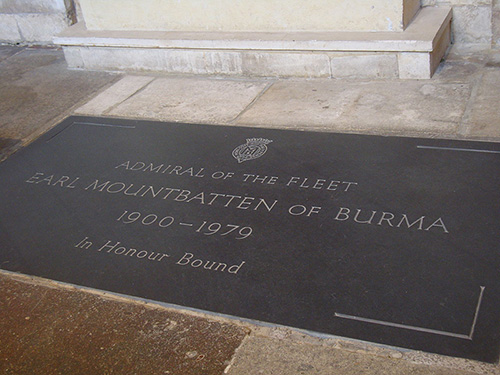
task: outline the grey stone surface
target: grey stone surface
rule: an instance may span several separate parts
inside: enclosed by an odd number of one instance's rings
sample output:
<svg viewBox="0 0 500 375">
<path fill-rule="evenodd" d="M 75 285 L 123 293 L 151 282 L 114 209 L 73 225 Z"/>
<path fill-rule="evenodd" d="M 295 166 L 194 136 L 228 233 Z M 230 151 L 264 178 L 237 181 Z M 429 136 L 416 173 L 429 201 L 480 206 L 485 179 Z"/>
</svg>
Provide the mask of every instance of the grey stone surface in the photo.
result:
<svg viewBox="0 0 500 375">
<path fill-rule="evenodd" d="M 495 137 L 500 138 L 500 108 L 499 104 L 500 100 L 500 62 L 497 66 L 493 66 L 488 70 L 484 74 L 478 88 L 477 94 L 473 103 L 470 116 L 468 123 L 469 131 L 468 135 L 483 138 Z"/>
<path fill-rule="evenodd" d="M 65 53 L 69 56 L 68 65 L 74 67 L 99 70 L 105 69 L 112 70 L 145 71 L 167 72 L 181 74 L 204 74 L 233 76 L 231 75 L 259 77 L 263 76 L 276 77 L 287 77 L 291 76 L 308 78 L 315 77 L 330 77 L 329 57 L 325 54 L 301 54 L 274 52 L 236 51 L 183 50 L 177 49 L 144 49 L 114 48 L 65 47 Z"/>
<path fill-rule="evenodd" d="M 84 68 L 84 64 L 81 53 L 80 48 L 76 47 L 74 48 L 64 48 L 63 51 L 67 64 L 70 69 L 82 69 Z"/>
<path fill-rule="evenodd" d="M 0 12 L 5 13 L 64 13 L 66 9 L 65 6 L 65 0 L 35 0 L 37 1 L 29 0 L 0 0 Z"/>
<path fill-rule="evenodd" d="M 69 21 L 64 13 L 59 14 L 25 14 L 15 15 L 16 19 L 23 41 L 23 42 L 34 43 L 52 44 L 52 38 L 57 34 L 64 30 L 69 25 Z"/>
<path fill-rule="evenodd" d="M 489 49 L 492 42 L 496 41 L 492 37 L 492 30 L 495 35 L 495 25 L 498 21 L 498 16 L 494 14 L 494 10 L 498 10 L 498 0 L 422 0 L 422 6 L 444 6 L 453 8 L 453 26 L 454 42 L 460 45 L 476 45 L 484 50 Z"/>
<path fill-rule="evenodd" d="M 443 65 L 445 65 L 451 62 L 468 63 L 473 63 L 478 64 L 482 68 L 489 60 L 491 51 L 486 51 L 478 50 L 473 46 L 460 46 L 454 45 L 450 50 Z"/>
<path fill-rule="evenodd" d="M 330 55 L 331 69 L 331 74 L 332 78 L 398 78 L 398 65 L 397 56 L 393 54 L 382 54 L 364 55 L 358 55 L 346 56 L 334 54 Z"/>
<path fill-rule="evenodd" d="M 278 81 L 246 112 L 238 119 L 237 124 L 268 126 L 291 128 L 316 128 L 320 127 L 334 129 L 340 118 L 359 97 L 363 88 L 357 83 L 341 81 L 320 80 L 310 81 L 293 81 Z"/>
<path fill-rule="evenodd" d="M 398 58 L 399 72 L 400 78 L 407 79 L 419 79 L 423 78 L 428 79 L 432 77 L 431 59 L 430 55 L 425 53 L 399 53 Z"/>
<path fill-rule="evenodd" d="M 93 115 L 103 115 L 117 105 L 121 103 L 134 94 L 143 88 L 149 83 L 154 80 L 154 77 L 146 76 L 126 76 L 114 85 L 97 96 L 83 106 L 76 110 L 76 113 L 79 113 Z"/>
<path fill-rule="evenodd" d="M 492 32 L 492 10 L 491 5 L 480 6 L 474 5 L 466 5 L 462 6 L 457 6 L 453 8 L 453 21 L 452 26 L 455 37 L 455 43 L 462 44 L 491 44 Z"/>
<path fill-rule="evenodd" d="M 68 114 L 70 110 L 88 98 L 96 91 L 115 80 L 116 76 L 108 73 L 96 72 L 71 71 L 67 70 L 62 52 L 55 49 L 37 49 L 33 48 L 23 49 L 19 47 L 19 53 L 0 61 L 0 138 L 15 140 L 21 140 L 26 143 L 40 135 L 54 125 Z M 3 149 L 0 159 L 15 149 Z M 16 50 L 10 49 L 8 53 L 12 53 Z"/>
<path fill-rule="evenodd" d="M 500 47 L 500 5 L 498 5 L 493 9 L 492 18 L 492 39 L 493 37 L 492 43 L 494 48 L 499 49 Z"/>
<path fill-rule="evenodd" d="M 394 133 L 409 132 L 420 132 L 438 134 L 453 134 L 465 110 L 471 87 L 467 84 L 458 84 L 450 83 L 438 84 L 422 81 L 349 82 L 333 81 L 278 81 L 252 107 L 240 117 L 236 123 L 244 125 L 274 126 L 304 129 L 309 128 L 337 131 L 390 132 Z"/>
<path fill-rule="evenodd" d="M 445 4 L 450 4 L 454 6 L 467 5 L 490 5 L 492 4 L 492 0 L 422 0 L 422 6 L 433 6 Z"/>
<path fill-rule="evenodd" d="M 170 121 L 189 122 L 226 123 L 238 116 L 267 86 L 267 82 L 221 80 L 197 78 L 158 78 L 144 89 L 111 110 L 108 114 L 116 116 L 149 118 Z"/>
<path fill-rule="evenodd" d="M 12 15 L 8 14 L 0 14 L 0 41 L 15 42 L 19 42 L 22 38 L 19 31 L 17 24 L 16 17 Z"/>
<path fill-rule="evenodd" d="M 479 79 L 483 71 L 483 69 L 486 59 L 482 62 L 472 61 L 468 61 L 464 59 L 453 60 L 451 59 L 440 66 L 433 78 L 433 83 L 463 83 L 474 84 L 475 81 Z"/>
<path fill-rule="evenodd" d="M 77 113 L 86 114 L 105 113 L 116 116 L 140 117 L 172 121 L 228 123 L 244 126 L 263 126 L 310 130 L 359 132 L 379 134 L 424 135 L 451 137 L 484 137 L 495 140 L 499 135 L 494 121 L 481 125 L 480 117 L 489 113 L 494 117 L 497 106 L 492 104 L 482 109 L 475 109 L 475 102 L 483 100 L 490 95 L 493 102 L 497 94 L 494 85 L 487 90 L 478 90 L 483 74 L 495 75 L 494 71 L 500 64 L 499 54 L 478 53 L 475 49 L 466 54 L 452 50 L 446 62 L 441 65 L 432 79 L 428 81 L 400 81 L 389 79 L 372 81 L 366 80 L 331 80 L 325 79 L 303 80 L 235 80 L 188 78 L 167 78 L 157 79 L 144 90 L 130 97 L 118 105 L 106 103 L 121 90 L 118 86 L 99 98 L 99 110 L 91 108 L 93 104 L 79 109 Z M 235 96 L 231 93 L 244 90 Z"/>
<path fill-rule="evenodd" d="M 0 61 L 1 61 L 10 57 L 24 50 L 22 49 L 24 48 L 16 47 L 17 46 L 3 45 L 5 46 L 0 46 Z"/>
<path fill-rule="evenodd" d="M 238 350 L 231 366 L 226 370 L 226 374 L 233 375 L 268 375 L 277 374 L 352 375 L 390 375 L 403 374 L 426 375 L 471 375 L 475 372 L 465 371 L 434 366 L 412 364 L 406 361 L 402 360 L 337 349 L 327 345 L 311 345 L 307 343 L 296 342 L 266 337 L 250 336 Z"/>
<path fill-rule="evenodd" d="M 500 68 L 500 50 L 495 50 L 497 51 L 492 52 L 489 54 L 489 58 L 486 64 L 486 67 L 489 68 Z"/>
<path fill-rule="evenodd" d="M 72 14 L 73 8 L 68 0 L 42 0 L 38 1 L 22 0 L 0 0 L 0 41 L 12 43 L 23 43 L 52 44 L 52 38 L 63 30 L 72 23 Z M 68 5 L 68 12 L 66 6 L 66 5 Z"/>
<path fill-rule="evenodd" d="M 277 52 L 273 53 L 265 52 L 267 53 L 246 53 L 242 55 L 242 73 L 247 76 L 288 77 L 302 77 L 307 78 L 330 77 L 329 57 L 325 54 L 309 54 L 287 53 L 281 53 Z"/>
</svg>

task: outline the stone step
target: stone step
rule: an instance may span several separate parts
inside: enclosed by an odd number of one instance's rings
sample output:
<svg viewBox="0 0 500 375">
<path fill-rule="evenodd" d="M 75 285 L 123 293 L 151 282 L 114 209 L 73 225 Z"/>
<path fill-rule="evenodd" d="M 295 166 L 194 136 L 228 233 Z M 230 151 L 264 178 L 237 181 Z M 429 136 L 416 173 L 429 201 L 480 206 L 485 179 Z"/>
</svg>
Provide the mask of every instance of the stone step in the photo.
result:
<svg viewBox="0 0 500 375">
<path fill-rule="evenodd" d="M 63 47 L 69 67 L 96 70 L 117 70 L 158 71 L 172 73 L 267 77 L 281 77 L 382 78 L 427 79 L 431 77 L 445 53 L 450 43 L 451 9 L 428 7 L 422 9 L 404 32 L 203 32 L 88 30 L 81 24 L 74 25 L 55 38 L 54 43 Z"/>
</svg>

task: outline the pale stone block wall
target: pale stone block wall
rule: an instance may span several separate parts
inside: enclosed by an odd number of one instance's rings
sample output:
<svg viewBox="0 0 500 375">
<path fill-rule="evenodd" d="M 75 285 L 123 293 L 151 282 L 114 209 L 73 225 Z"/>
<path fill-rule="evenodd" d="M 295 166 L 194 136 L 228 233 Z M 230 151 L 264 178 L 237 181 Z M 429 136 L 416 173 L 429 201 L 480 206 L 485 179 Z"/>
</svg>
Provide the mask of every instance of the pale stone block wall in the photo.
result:
<svg viewBox="0 0 500 375">
<path fill-rule="evenodd" d="M 491 47 L 500 49 L 500 0 L 344 0 L 338 0 L 349 4 L 344 13 L 337 12 L 340 21 L 346 23 L 349 13 L 360 22 L 358 26 L 352 23 L 346 28 L 366 28 L 399 31 L 410 22 L 419 6 L 453 6 L 453 36 L 455 44 L 464 46 L 471 45 L 481 46 L 485 48 Z M 80 1 L 86 5 L 90 2 L 102 3 L 96 8 L 90 13 L 105 10 L 104 15 L 113 22 L 120 22 L 118 17 L 119 9 L 124 9 L 129 1 L 133 8 L 145 8 L 148 1 L 155 1 L 180 3 L 187 0 L 21 0 L 0 0 L 0 43 L 37 43 L 42 44 L 51 43 L 53 37 L 75 21 L 75 4 L 79 21 L 84 21 L 84 16 L 79 6 Z M 401 13 L 395 18 L 387 17 L 378 19 L 375 26 L 362 21 L 367 11 L 374 15 L 391 5 Z M 329 28 L 334 20 L 322 7 L 316 14 L 321 22 L 313 25 L 301 24 L 309 28 Z M 252 8 L 250 14 L 240 15 L 239 18 L 246 18 L 248 23 L 238 27 L 249 27 L 249 22 L 254 22 L 256 17 L 254 4 L 272 4 L 272 0 L 251 0 Z M 291 0 L 286 4 L 307 5 L 314 11 L 311 1 Z M 109 29 L 114 27 L 112 23 L 105 25 L 101 23 L 106 20 L 100 16 L 95 16 L 100 18 L 94 26 Z M 369 7 L 365 7 L 365 13 L 353 10 L 356 2 L 365 5 L 369 3 Z M 149 27 L 165 17 L 165 13 L 158 12 Z M 302 6 L 296 13 L 302 21 L 307 13 Z M 321 2 L 332 4 L 332 0 L 313 0 Z M 217 2 L 211 0 L 200 3 L 213 4 Z M 284 26 L 278 22 L 274 27 L 279 28 Z M 126 28 L 125 24 L 116 28 Z M 341 22 L 334 28 L 340 28 Z M 229 0 L 234 4 L 236 0 Z M 136 18 L 138 13 L 133 13 Z M 240 20 L 235 18 L 235 22 Z"/>
<path fill-rule="evenodd" d="M 65 12 L 66 8 L 65 0 L 0 0 L 0 11 L 3 13 L 51 13 Z"/>
<path fill-rule="evenodd" d="M 421 7 L 421 0 L 406 0 L 403 4 L 403 27 L 405 28 L 411 23 L 413 19 L 420 9 Z"/>
<path fill-rule="evenodd" d="M 0 0 L 0 42 L 9 43 L 21 43 L 52 44 L 52 38 L 66 28 L 75 21 L 73 2 L 70 0 Z"/>
<path fill-rule="evenodd" d="M 91 30 L 136 30 L 159 31 L 225 31 L 230 32 L 251 31 L 402 31 L 411 20 L 420 7 L 420 0 L 249 0 L 219 0 L 215 1 L 205 0 L 79 0 L 87 28 Z"/>
<path fill-rule="evenodd" d="M 482 46 L 485 48 L 499 46 L 500 32 L 500 0 L 422 0 L 422 6 L 451 6 L 453 9 L 453 37 L 455 45 L 464 46 L 471 45 Z"/>
<path fill-rule="evenodd" d="M 407 26 L 411 21 L 420 6 L 449 6 L 453 7 L 454 16 L 453 29 L 453 35 L 454 43 L 461 46 L 474 45 L 484 48 L 500 48 L 500 0 L 402 0 L 395 3 L 398 9 L 403 11 L 403 17 L 401 25 L 394 26 L 394 22 L 391 20 L 393 28 L 398 31 Z M 89 2 L 98 3 L 106 3 L 105 7 L 111 7 L 111 3 L 114 1 L 123 5 L 127 1 L 134 2 L 134 0 L 76 0 L 78 10 L 80 1 L 88 5 Z M 357 14 L 359 11 L 352 5 L 347 12 L 342 13 L 342 18 L 346 19 L 350 12 L 356 17 L 361 17 L 362 13 Z M 103 19 L 94 24 L 90 23 L 90 28 L 95 27 L 96 29 L 104 28 Z M 379 29 L 388 29 L 387 18 L 384 22 L 379 20 Z M 392 3 L 388 0 L 384 0 L 380 3 L 386 7 Z M 116 8 L 107 13 L 113 17 L 116 17 Z M 84 19 L 82 10 L 79 15 L 79 21 Z M 145 2 L 141 1 L 135 3 L 144 6 Z M 369 7 L 375 7 L 375 3 L 370 2 Z M 254 4 L 260 0 L 253 0 L 249 2 Z M 124 29 L 126 25 L 118 25 L 119 28 Z M 97 12 L 97 9 L 90 9 L 90 12 Z M 358 3 L 369 4 L 364 0 Z M 255 18 L 255 12 L 250 14 Z M 300 14 L 308 14 L 304 12 L 297 12 Z M 356 3 L 349 0 L 351 5 Z M 175 0 L 179 4 L 182 0 Z M 333 0 L 329 0 L 330 6 Z M 263 0 L 268 4 L 271 2 Z M 322 17 L 327 13 L 322 13 Z M 349 26 L 354 29 L 353 25 Z M 247 17 L 251 21 L 251 17 Z"/>
<path fill-rule="evenodd" d="M 500 0 L 493 0 L 492 22 L 492 36 L 493 38 L 492 43 L 494 48 L 500 49 Z"/>
</svg>

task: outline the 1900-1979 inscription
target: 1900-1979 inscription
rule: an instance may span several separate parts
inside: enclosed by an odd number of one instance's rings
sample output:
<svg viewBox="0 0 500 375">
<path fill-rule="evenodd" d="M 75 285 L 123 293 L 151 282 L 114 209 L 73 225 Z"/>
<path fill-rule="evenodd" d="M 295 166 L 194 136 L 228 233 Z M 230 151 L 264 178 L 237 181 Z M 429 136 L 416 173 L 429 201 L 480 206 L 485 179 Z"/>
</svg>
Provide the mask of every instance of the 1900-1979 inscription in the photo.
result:
<svg viewBox="0 0 500 375">
<path fill-rule="evenodd" d="M 490 143 L 298 132 L 264 129 L 162 123 L 114 119 L 71 117 L 29 146 L 0 165 L 0 191 L 5 202 L 0 209 L 0 262 L 4 269 L 205 310 L 380 343 L 493 362 L 498 359 L 500 339 L 499 226 L 500 144 Z"/>
</svg>

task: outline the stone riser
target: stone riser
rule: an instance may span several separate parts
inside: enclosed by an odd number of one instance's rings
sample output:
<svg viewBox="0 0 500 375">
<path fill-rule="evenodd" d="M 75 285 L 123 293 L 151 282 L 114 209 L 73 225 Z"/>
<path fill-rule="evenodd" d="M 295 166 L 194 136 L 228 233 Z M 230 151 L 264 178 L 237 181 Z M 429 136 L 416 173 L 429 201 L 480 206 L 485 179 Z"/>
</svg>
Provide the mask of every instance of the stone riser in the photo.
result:
<svg viewBox="0 0 500 375">
<path fill-rule="evenodd" d="M 449 9 L 427 8 L 422 10 L 410 27 L 403 33 L 337 33 L 195 33 L 88 31 L 77 25 L 53 41 L 63 46 L 69 67 L 96 70 L 114 70 L 155 71 L 178 74 L 219 75 L 267 77 L 381 78 L 426 79 L 431 77 L 450 44 L 450 27 L 451 17 Z"/>
<path fill-rule="evenodd" d="M 117 71 L 160 72 L 176 74 L 217 75 L 252 77 L 291 77 L 314 78 L 384 78 L 429 79 L 435 71 L 429 66 L 429 54 L 399 53 L 288 53 L 257 51 L 221 51 L 175 50 L 85 47 L 65 47 L 64 52 L 69 67 L 79 69 Z"/>
</svg>

